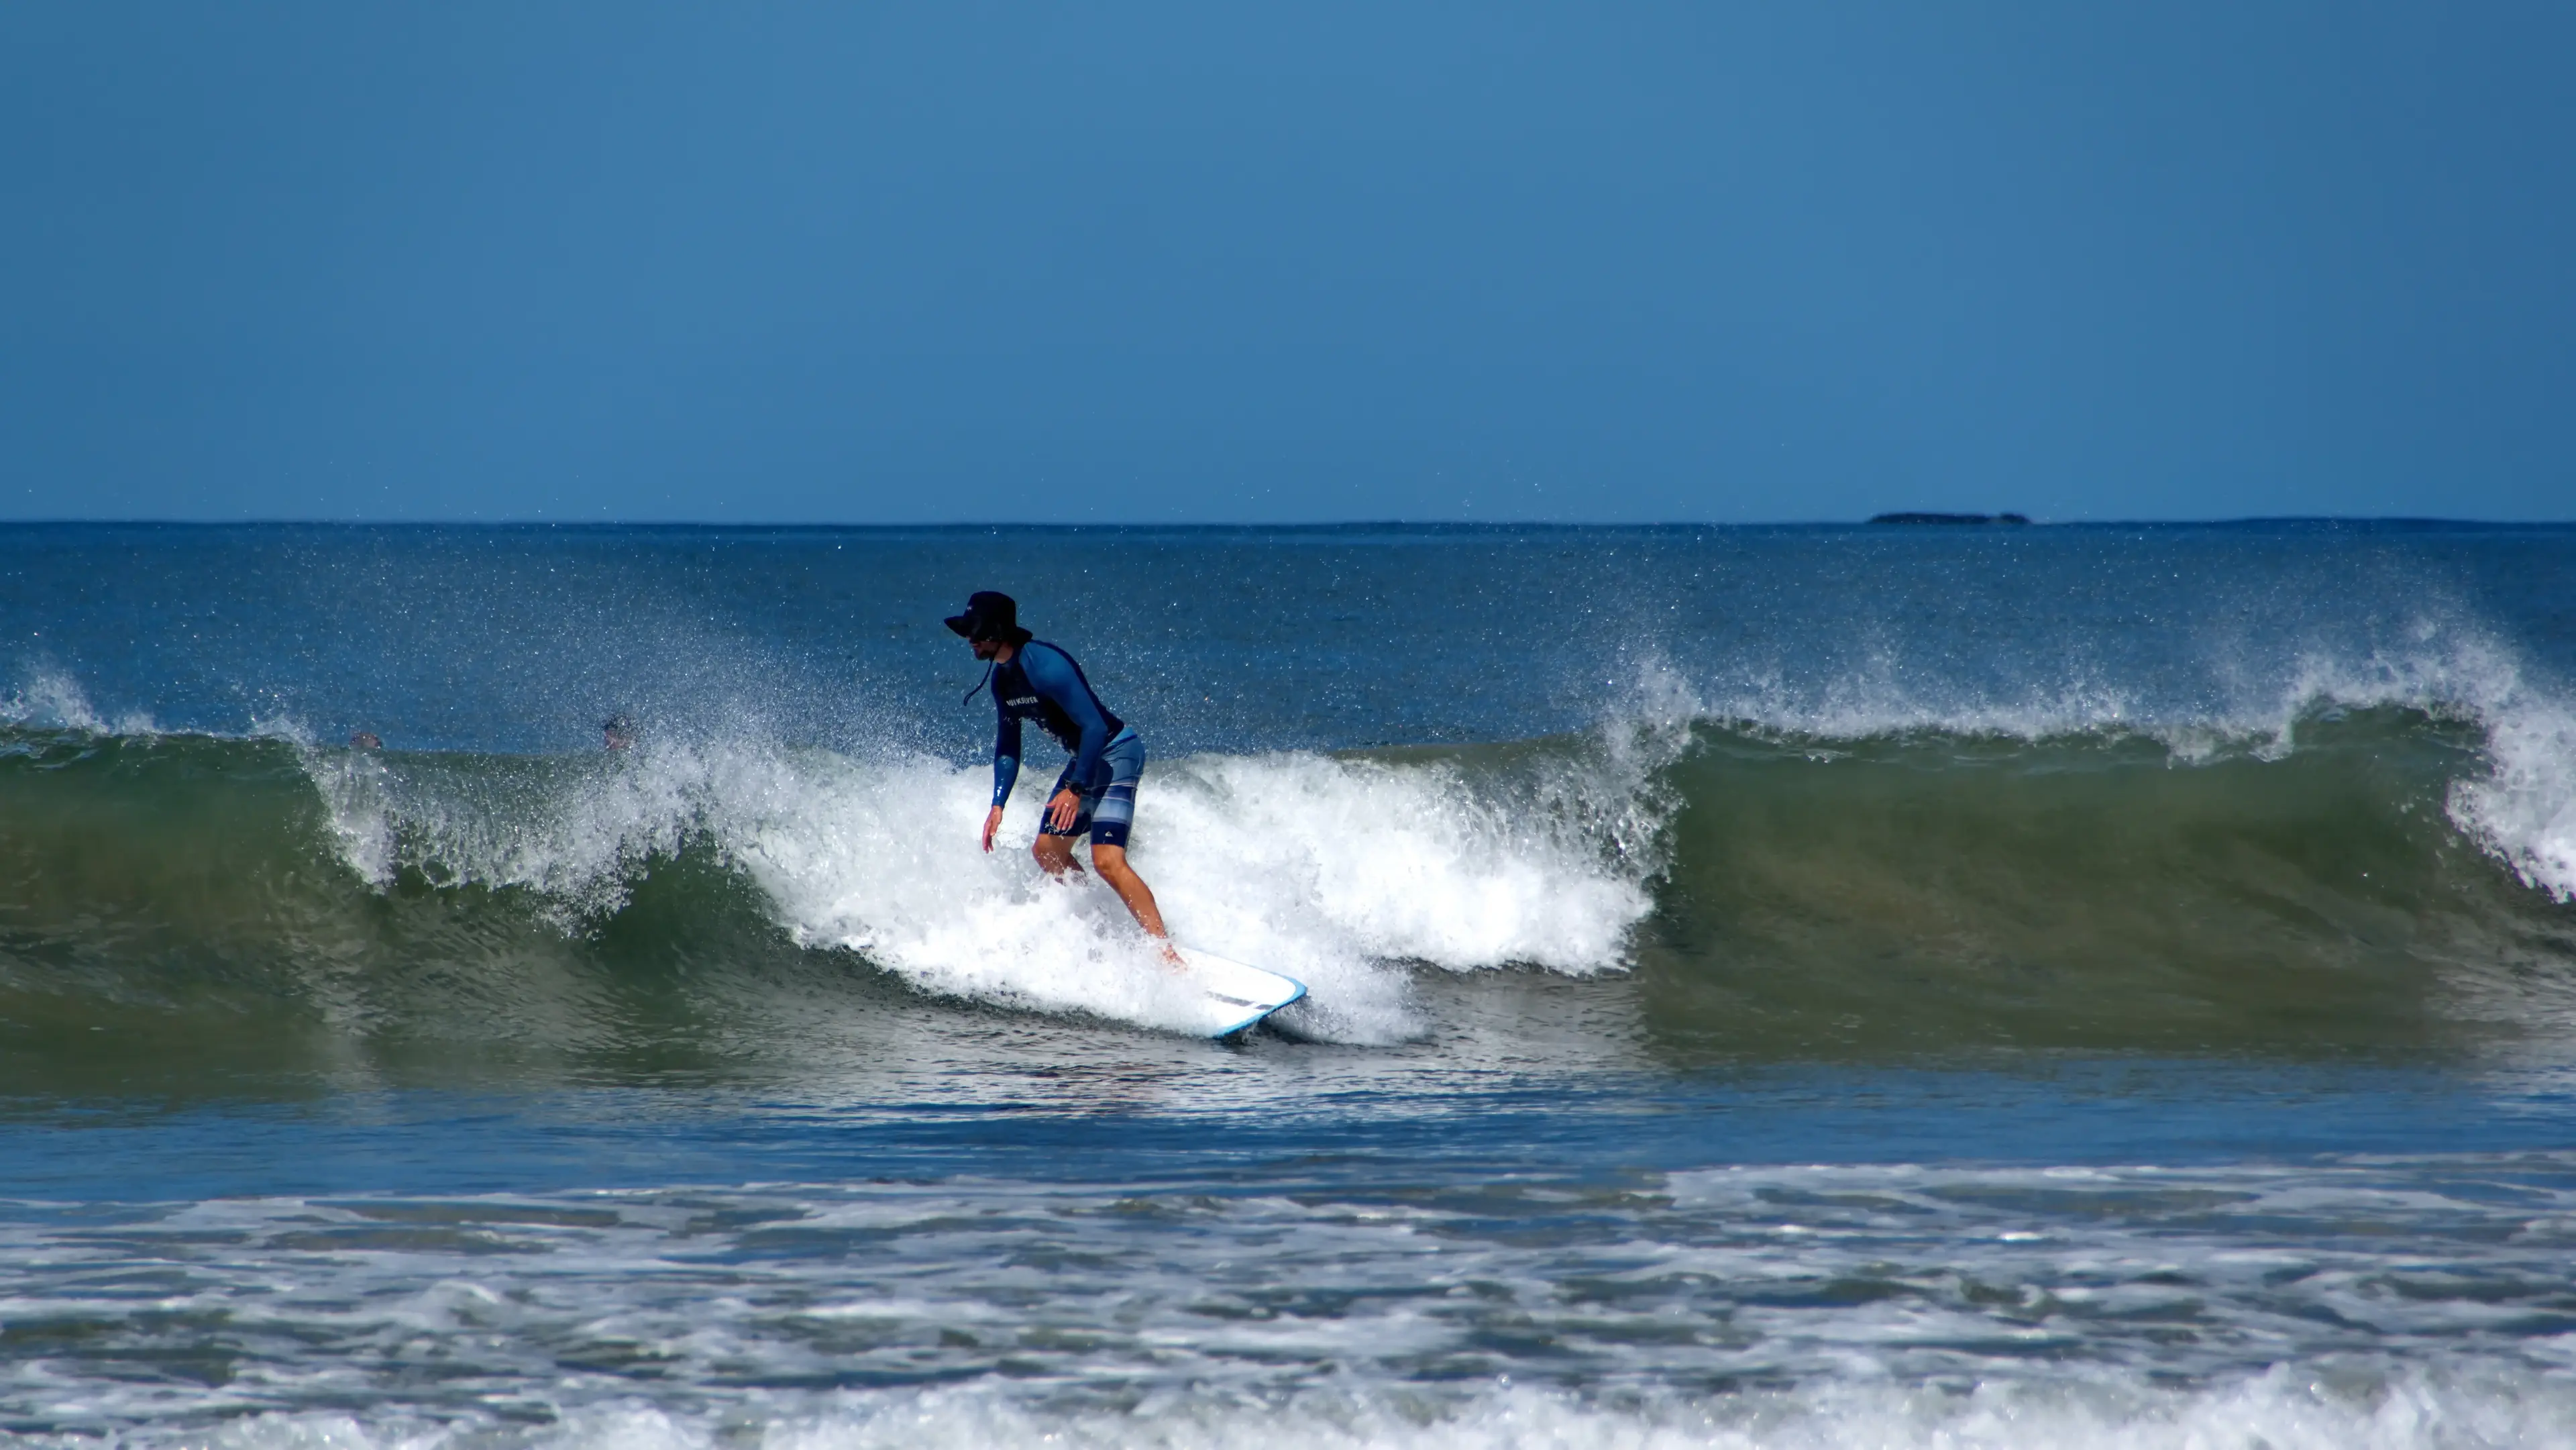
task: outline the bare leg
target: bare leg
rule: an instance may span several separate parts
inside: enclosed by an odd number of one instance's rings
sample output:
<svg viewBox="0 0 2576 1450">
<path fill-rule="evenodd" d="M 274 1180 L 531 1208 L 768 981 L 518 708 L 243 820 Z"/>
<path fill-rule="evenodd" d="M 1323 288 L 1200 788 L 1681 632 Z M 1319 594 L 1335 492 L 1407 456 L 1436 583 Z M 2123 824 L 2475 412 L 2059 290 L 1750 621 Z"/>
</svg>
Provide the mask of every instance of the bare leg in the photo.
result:
<svg viewBox="0 0 2576 1450">
<path fill-rule="evenodd" d="M 1177 952 L 1171 947 L 1158 905 L 1148 885 L 1128 864 L 1124 847 L 1095 844 L 1092 849 L 1092 864 L 1100 876 L 1119 896 L 1144 931 L 1161 945 L 1165 959 L 1176 966 L 1182 964 Z"/>
<path fill-rule="evenodd" d="M 1050 877 L 1062 879 L 1068 875 L 1079 876 L 1083 874 L 1081 867 L 1072 855 L 1072 840 L 1068 837 L 1040 834 L 1032 845 L 1033 856 Z"/>
</svg>

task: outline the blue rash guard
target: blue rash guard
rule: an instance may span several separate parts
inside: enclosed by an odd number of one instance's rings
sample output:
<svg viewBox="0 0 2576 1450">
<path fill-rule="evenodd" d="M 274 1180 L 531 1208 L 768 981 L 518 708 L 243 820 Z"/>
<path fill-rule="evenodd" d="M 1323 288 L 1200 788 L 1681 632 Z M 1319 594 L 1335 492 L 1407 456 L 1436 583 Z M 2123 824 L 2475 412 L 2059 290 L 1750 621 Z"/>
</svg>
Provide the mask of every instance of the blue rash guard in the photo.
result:
<svg viewBox="0 0 2576 1450">
<path fill-rule="evenodd" d="M 1016 782 L 1022 746 L 1022 720 L 1034 719 L 1075 757 L 1063 777 L 1080 794 L 1093 794 L 1089 784 L 1099 773 L 1103 754 L 1126 726 L 1102 704 L 1076 661 L 1062 648 L 1033 639 L 1021 645 L 1009 662 L 996 665 L 990 681 L 999 717 L 994 756 L 994 806 L 1004 806 Z"/>
</svg>

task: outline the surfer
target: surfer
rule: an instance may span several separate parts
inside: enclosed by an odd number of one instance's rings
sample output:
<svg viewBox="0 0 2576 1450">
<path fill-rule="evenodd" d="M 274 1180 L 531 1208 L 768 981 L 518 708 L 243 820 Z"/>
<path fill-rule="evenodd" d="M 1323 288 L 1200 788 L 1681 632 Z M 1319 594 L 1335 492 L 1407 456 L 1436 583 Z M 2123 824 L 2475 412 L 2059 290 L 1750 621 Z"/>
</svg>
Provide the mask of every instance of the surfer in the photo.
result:
<svg viewBox="0 0 2576 1450">
<path fill-rule="evenodd" d="M 1050 794 L 1032 850 L 1037 863 L 1053 878 L 1081 874 L 1072 852 L 1074 840 L 1089 834 L 1093 866 L 1173 964 L 1179 964 L 1151 889 L 1127 862 L 1126 851 L 1145 754 L 1140 738 L 1102 703 L 1073 656 L 1016 624 L 1016 602 L 1004 593 L 980 591 L 971 595 L 965 612 L 944 620 L 989 666 L 986 678 L 966 699 L 989 684 L 998 715 L 992 803 L 982 830 L 982 847 L 989 853 L 1020 768 L 1023 720 L 1034 720 L 1073 756 Z"/>
</svg>

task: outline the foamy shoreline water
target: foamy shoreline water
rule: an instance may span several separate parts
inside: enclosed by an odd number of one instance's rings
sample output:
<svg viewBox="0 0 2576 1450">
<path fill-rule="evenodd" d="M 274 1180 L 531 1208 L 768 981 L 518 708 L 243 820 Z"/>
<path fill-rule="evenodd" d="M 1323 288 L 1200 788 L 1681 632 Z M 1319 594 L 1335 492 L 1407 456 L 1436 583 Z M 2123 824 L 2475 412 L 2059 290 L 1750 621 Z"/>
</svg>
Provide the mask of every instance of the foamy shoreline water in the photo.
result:
<svg viewBox="0 0 2576 1450">
<path fill-rule="evenodd" d="M 0 1373 L 0 1415 L 131 1444 L 376 1445 L 1382 1444 L 1448 1446 L 2212 1444 L 2443 1446 L 2538 1443 L 2576 1407 L 2576 1322 L 2567 1312 L 2576 1172 L 2561 1155 L 2460 1156 L 2257 1168 L 1780 1166 L 1681 1171 L 1624 1185 L 1536 1179 L 1507 1189 L 1416 1176 L 1394 1193 L 1309 1182 L 1284 1193 L 957 1180 L 909 1184 L 710 1187 L 466 1198 L 235 1199 L 76 1213 L 24 1204 L 0 1218 L 9 1320 L 56 1346 Z"/>
<path fill-rule="evenodd" d="M 706 1420 L 637 1403 L 584 1413 L 542 1428 L 332 1415 L 261 1415 L 209 1430 L 120 1433 L 116 1445 L 364 1450 L 461 1450 L 465 1446 L 539 1450 L 693 1450 L 724 1445 L 793 1450 L 1070 1446 L 1114 1450 L 1204 1450 L 1280 1446 L 1298 1450 L 1683 1450 L 1998 1450 L 2082 1446 L 2116 1450 L 2201 1450 L 2214 1445 L 2259 1445 L 2274 1450 L 2459 1450 L 2551 1444 L 2576 1412 L 2576 1396 L 2564 1383 L 2469 1365 L 2434 1374 L 2337 1365 L 2287 1366 L 2258 1379 L 2201 1392 L 2113 1382 L 2031 1389 L 1901 1391 L 1847 1387 L 1805 1395 L 1767 1391 L 1724 1401 L 1609 1409 L 1542 1393 L 1504 1389 L 1433 1410 L 1413 1395 L 1380 1397 L 1321 1394 L 1283 1405 L 1162 1403 L 1140 1411 L 1047 1416 L 955 1390 L 818 1396 Z M 0 1443 L 68 1447 L 101 1443 L 83 1435 L 10 1436 Z"/>
</svg>

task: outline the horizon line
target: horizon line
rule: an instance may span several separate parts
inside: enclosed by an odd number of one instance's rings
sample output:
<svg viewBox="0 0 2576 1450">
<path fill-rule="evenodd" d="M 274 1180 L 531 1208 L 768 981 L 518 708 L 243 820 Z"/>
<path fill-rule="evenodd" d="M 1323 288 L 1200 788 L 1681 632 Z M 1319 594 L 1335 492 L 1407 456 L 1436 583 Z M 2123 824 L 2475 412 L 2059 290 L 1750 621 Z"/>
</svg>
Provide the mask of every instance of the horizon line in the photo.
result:
<svg viewBox="0 0 2576 1450">
<path fill-rule="evenodd" d="M 1585 531 L 1676 532 L 1680 531 L 1863 529 L 1879 531 L 2008 532 L 2036 528 L 2176 528 L 2305 525 L 2353 525 L 2446 528 L 2576 528 L 2576 519 L 2504 519 L 2423 515 L 2295 514 L 2194 518 L 2055 518 L 1963 515 L 1907 519 L 1868 518 L 1725 522 L 1700 520 L 1612 521 L 1362 519 L 1292 522 L 1125 521 L 1121 522 L 1001 521 L 885 522 L 479 519 L 360 519 L 281 516 L 231 519 L 57 517 L 0 520 L 0 529 L 136 528 L 153 529 L 455 529 L 499 532 L 649 530 L 680 532 L 875 532 L 997 533 L 1008 532 L 1260 532 L 1283 533 Z"/>
</svg>

